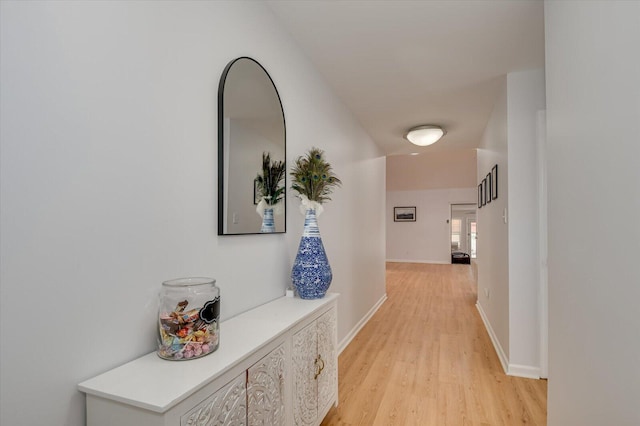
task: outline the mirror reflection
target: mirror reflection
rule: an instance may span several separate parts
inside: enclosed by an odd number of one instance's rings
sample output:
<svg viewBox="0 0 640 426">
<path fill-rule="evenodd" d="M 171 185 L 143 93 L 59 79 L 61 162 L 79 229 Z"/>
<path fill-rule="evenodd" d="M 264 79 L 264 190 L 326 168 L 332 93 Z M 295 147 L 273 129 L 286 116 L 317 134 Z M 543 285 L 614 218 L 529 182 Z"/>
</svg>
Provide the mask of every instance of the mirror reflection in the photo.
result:
<svg viewBox="0 0 640 426">
<path fill-rule="evenodd" d="M 286 136 L 284 114 L 277 90 L 267 71 L 256 61 L 247 57 L 241 57 L 230 62 L 225 69 L 220 80 L 218 95 L 218 235 L 228 235 L 269 233 L 286 232 L 285 166 L 286 146 Z"/>
</svg>

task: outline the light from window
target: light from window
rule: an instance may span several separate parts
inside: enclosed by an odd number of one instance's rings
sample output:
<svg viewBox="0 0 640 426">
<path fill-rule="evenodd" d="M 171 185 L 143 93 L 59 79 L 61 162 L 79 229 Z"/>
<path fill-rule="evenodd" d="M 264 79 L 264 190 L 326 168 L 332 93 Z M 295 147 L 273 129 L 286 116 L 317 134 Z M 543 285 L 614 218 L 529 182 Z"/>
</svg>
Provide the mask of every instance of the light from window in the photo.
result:
<svg viewBox="0 0 640 426">
<path fill-rule="evenodd" d="M 452 251 L 458 251 L 460 248 L 460 242 L 461 226 L 462 222 L 461 219 L 451 219 L 451 243 Z"/>
</svg>

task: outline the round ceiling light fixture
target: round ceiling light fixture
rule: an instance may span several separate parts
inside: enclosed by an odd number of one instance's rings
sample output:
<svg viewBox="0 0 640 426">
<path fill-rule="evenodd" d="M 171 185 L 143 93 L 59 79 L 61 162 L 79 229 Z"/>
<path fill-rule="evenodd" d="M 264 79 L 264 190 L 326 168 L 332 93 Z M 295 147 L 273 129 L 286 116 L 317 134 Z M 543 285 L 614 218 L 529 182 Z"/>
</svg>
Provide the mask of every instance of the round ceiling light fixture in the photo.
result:
<svg viewBox="0 0 640 426">
<path fill-rule="evenodd" d="M 410 129 L 405 136 L 406 139 L 412 143 L 419 146 L 427 146 L 432 144 L 436 142 L 447 133 L 439 126 L 433 125 L 422 125 Z"/>
</svg>

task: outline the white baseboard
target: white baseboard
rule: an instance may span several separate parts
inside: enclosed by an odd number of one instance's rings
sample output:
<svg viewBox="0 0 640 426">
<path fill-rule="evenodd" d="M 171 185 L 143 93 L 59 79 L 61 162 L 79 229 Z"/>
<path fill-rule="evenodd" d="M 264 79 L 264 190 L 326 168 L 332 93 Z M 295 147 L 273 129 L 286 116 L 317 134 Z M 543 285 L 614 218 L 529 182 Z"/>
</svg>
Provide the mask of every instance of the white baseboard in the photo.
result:
<svg viewBox="0 0 640 426">
<path fill-rule="evenodd" d="M 487 317 L 480 304 L 476 302 L 476 306 L 479 312 L 488 333 L 495 349 L 505 374 L 508 374 L 508 360 L 495 334 Z"/>
<path fill-rule="evenodd" d="M 511 376 L 523 377 L 525 378 L 540 379 L 540 368 L 531 366 L 513 364 L 509 364 L 507 374 Z"/>
<path fill-rule="evenodd" d="M 386 292 L 367 313 L 341 341 L 338 346 L 338 356 L 343 351 L 358 333 L 377 311 L 380 307 L 387 299 Z"/>
<path fill-rule="evenodd" d="M 423 260 L 416 260 L 396 259 L 387 259 L 386 262 L 395 263 L 417 263 L 438 264 L 451 264 L 451 262 L 449 261 L 443 261 Z"/>
<path fill-rule="evenodd" d="M 540 379 L 540 367 L 512 364 L 510 363 L 501 346 L 482 307 L 479 303 L 475 303 L 478 310 L 495 349 L 505 374 L 512 376 L 522 377 L 525 378 Z"/>
</svg>

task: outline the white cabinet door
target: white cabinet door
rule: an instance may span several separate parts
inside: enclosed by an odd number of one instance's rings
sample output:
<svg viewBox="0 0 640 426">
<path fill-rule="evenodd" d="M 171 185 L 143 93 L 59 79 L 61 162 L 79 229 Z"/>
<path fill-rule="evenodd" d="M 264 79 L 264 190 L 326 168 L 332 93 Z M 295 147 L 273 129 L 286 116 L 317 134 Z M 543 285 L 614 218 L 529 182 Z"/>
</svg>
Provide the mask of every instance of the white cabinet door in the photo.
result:
<svg viewBox="0 0 640 426">
<path fill-rule="evenodd" d="M 294 400 L 294 422 L 296 426 L 318 425 L 321 421 L 320 416 L 324 415 L 337 397 L 337 351 L 336 334 L 337 330 L 335 309 L 333 308 L 323 314 L 317 320 L 293 335 Z"/>
<path fill-rule="evenodd" d="M 317 338 L 316 323 L 314 322 L 309 325 L 298 332 L 293 336 L 293 346 L 294 402 L 293 410 L 294 416 L 294 422 L 296 426 L 315 425 L 318 416 L 317 397 L 316 369 L 317 345 Z"/>
<path fill-rule="evenodd" d="M 318 349 L 319 363 L 321 369 L 317 379 L 318 383 L 318 409 L 322 411 L 335 400 L 337 389 L 337 361 L 336 336 L 337 330 L 335 309 L 331 309 L 320 317 L 317 321 Z"/>
<path fill-rule="evenodd" d="M 285 426 L 286 419 L 284 401 L 285 396 L 284 389 L 286 381 L 285 372 L 285 349 L 284 344 L 279 346 L 258 362 L 249 368 L 247 382 L 248 420 L 248 426 Z"/>
<path fill-rule="evenodd" d="M 181 418 L 181 426 L 246 426 L 246 373 L 243 373 L 239 376 L 199 404 Z"/>
</svg>

